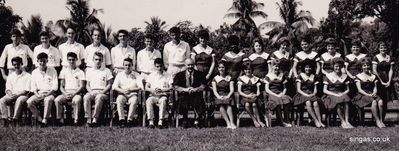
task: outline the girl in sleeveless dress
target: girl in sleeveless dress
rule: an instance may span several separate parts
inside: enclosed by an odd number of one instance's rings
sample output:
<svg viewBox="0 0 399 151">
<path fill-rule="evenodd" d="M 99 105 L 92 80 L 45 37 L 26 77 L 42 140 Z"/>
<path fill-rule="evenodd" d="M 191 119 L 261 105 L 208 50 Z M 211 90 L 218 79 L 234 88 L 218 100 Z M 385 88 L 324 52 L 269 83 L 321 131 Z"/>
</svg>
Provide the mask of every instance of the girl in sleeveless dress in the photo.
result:
<svg viewBox="0 0 399 151">
<path fill-rule="evenodd" d="M 235 129 L 236 125 L 234 123 L 232 105 L 234 104 L 233 101 L 232 96 L 234 92 L 234 80 L 233 82 L 231 76 L 227 75 L 225 62 L 222 61 L 217 64 L 218 75 L 215 76 L 212 82 L 212 89 L 215 96 L 215 103 L 218 107 L 219 105 L 219 110 L 222 116 L 226 123 L 227 127 L 228 128 Z"/>
<path fill-rule="evenodd" d="M 350 102 L 350 99 L 348 95 L 347 95 L 349 91 L 349 81 L 350 83 L 348 76 L 344 73 L 342 71 L 343 65 L 344 67 L 344 62 L 342 58 L 334 58 L 332 61 L 333 68 L 333 72 L 329 73 L 324 76 L 323 82 L 324 84 L 323 91 L 325 95 L 322 98 L 324 105 L 330 114 L 331 110 L 336 108 L 337 109 L 337 113 L 341 121 L 341 127 L 346 128 L 353 128 L 353 127 L 349 122 L 349 107 L 348 102 Z"/>
<path fill-rule="evenodd" d="M 244 75 L 239 77 L 238 80 L 238 92 L 239 94 L 242 98 L 242 102 L 244 103 L 246 112 L 249 114 L 256 128 L 257 127 L 265 127 L 265 124 L 261 121 L 260 116 L 258 109 L 260 94 L 260 88 L 261 82 L 259 78 L 253 75 L 253 69 L 250 64 L 245 64 L 243 69 L 245 74 Z"/>
<path fill-rule="evenodd" d="M 317 84 L 319 83 L 315 75 L 312 70 L 314 69 L 314 64 L 309 59 L 308 61 L 304 61 L 302 67 L 302 71 L 298 76 L 296 81 L 297 87 L 297 94 L 293 97 L 294 105 L 299 107 L 301 112 L 299 116 L 300 121 L 302 121 L 303 117 L 303 107 L 306 106 L 306 109 L 308 113 L 312 119 L 316 127 L 325 127 L 325 126 L 321 121 L 321 116 L 319 106 L 320 98 L 316 96 L 317 92 Z"/>
<path fill-rule="evenodd" d="M 292 101 L 291 97 L 286 94 L 287 90 L 285 84 L 287 83 L 287 79 L 285 75 L 282 72 L 280 68 L 281 64 L 279 60 L 273 60 L 272 65 L 272 70 L 274 70 L 267 75 L 266 76 L 264 80 L 265 84 L 265 90 L 268 95 L 268 100 L 265 105 L 266 110 L 266 120 L 269 127 L 271 124 L 271 110 L 276 110 L 277 121 L 278 120 L 282 126 L 287 127 L 291 127 L 292 125 L 290 124 L 291 120 L 290 121 L 291 116 L 290 113 L 291 111 Z M 284 120 L 283 117 L 283 113 L 281 110 L 282 107 L 284 111 Z"/>
<path fill-rule="evenodd" d="M 362 70 L 364 70 L 362 72 L 356 75 L 356 80 L 355 80 L 358 91 L 358 94 L 353 98 L 353 102 L 360 110 L 360 120 L 362 124 L 364 121 L 363 113 L 364 107 L 370 105 L 371 103 L 371 108 L 372 114 L 376 122 L 376 125 L 380 128 L 386 127 L 381 119 L 382 118 L 383 102 L 381 98 L 377 95 L 377 85 L 378 79 L 371 71 L 371 60 L 367 58 L 363 58 L 361 61 Z"/>
</svg>

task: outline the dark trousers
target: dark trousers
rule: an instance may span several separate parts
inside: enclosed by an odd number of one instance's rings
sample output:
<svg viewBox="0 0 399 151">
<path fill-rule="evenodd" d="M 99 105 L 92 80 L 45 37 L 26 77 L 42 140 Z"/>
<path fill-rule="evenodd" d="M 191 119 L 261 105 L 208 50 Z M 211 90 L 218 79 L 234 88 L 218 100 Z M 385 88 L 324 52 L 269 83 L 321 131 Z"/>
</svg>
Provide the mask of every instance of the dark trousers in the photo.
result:
<svg viewBox="0 0 399 151">
<path fill-rule="evenodd" d="M 205 101 L 204 103 L 202 92 L 197 92 L 199 93 L 194 93 L 190 94 L 186 93 L 179 93 L 178 100 L 179 100 L 178 109 L 179 113 L 183 115 L 183 119 L 186 120 L 188 115 L 187 116 L 188 111 L 188 107 L 192 107 L 196 112 L 198 115 L 197 119 L 202 120 L 204 115 L 205 109 Z"/>
</svg>

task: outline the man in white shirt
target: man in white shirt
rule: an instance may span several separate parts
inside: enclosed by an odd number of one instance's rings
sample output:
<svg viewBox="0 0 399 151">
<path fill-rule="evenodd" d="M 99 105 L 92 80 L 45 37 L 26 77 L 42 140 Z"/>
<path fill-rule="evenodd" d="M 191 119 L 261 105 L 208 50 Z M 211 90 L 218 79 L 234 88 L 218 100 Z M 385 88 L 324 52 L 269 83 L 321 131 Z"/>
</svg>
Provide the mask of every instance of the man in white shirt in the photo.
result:
<svg viewBox="0 0 399 151">
<path fill-rule="evenodd" d="M 67 59 L 67 54 L 70 52 L 72 52 L 76 54 L 77 56 L 76 65 L 79 67 L 84 59 L 84 51 L 85 49 L 83 45 L 75 41 L 75 30 L 73 27 L 69 26 L 68 25 L 66 33 L 67 41 L 59 46 L 59 49 L 62 55 L 62 62 L 61 62 L 63 67 L 67 67 L 69 66 L 69 62 Z"/>
<path fill-rule="evenodd" d="M 81 109 L 82 98 L 81 93 L 84 88 L 85 80 L 85 76 L 83 71 L 77 67 L 77 64 L 76 64 L 78 56 L 77 54 L 73 52 L 69 52 L 67 55 L 67 60 L 69 64 L 69 66 L 62 69 L 59 75 L 60 83 L 60 90 L 62 94 L 58 96 L 55 100 L 56 112 L 57 113 L 56 118 L 61 125 L 63 122 L 63 114 L 64 110 L 63 105 L 65 105 L 68 101 L 72 101 L 73 111 L 74 124 L 77 125 L 78 123 L 79 112 Z"/>
<path fill-rule="evenodd" d="M 96 126 L 103 106 L 103 102 L 108 100 L 108 95 L 107 95 L 111 87 L 111 82 L 113 77 L 111 72 L 109 69 L 102 66 L 104 57 L 102 53 L 100 52 L 95 52 L 93 58 L 94 67 L 92 68 L 88 68 L 86 71 L 86 88 L 88 92 L 84 97 L 83 99 L 84 103 L 84 109 L 85 113 L 86 123 L 89 126 Z M 94 107 L 95 105 L 94 110 L 92 115 L 92 104 L 93 100 L 95 102 Z"/>
<path fill-rule="evenodd" d="M 31 49 L 26 45 L 21 43 L 21 33 L 18 29 L 14 29 L 10 32 L 11 36 L 12 43 L 5 46 L 1 55 L 0 60 L 0 69 L 3 79 L 6 80 L 7 78 L 6 72 L 4 68 L 6 64 L 9 71 L 9 73 L 14 70 L 14 68 L 12 64 L 11 59 L 18 56 L 22 59 L 22 69 L 26 71 L 26 70 L 28 63 L 28 58 L 33 58 L 33 53 Z"/>
<path fill-rule="evenodd" d="M 47 125 L 47 121 L 50 117 L 53 101 L 54 103 L 54 95 L 58 88 L 58 82 L 57 73 L 55 69 L 51 67 L 47 67 L 48 55 L 44 52 L 37 55 L 38 66 L 39 67 L 34 70 L 33 70 L 31 78 L 31 91 L 35 94 L 27 100 L 27 105 L 31 112 L 32 112 L 32 116 L 34 117 L 39 121 L 40 121 L 43 126 Z M 37 108 L 36 105 L 44 100 L 44 114 L 43 118 L 40 116 Z"/>
<path fill-rule="evenodd" d="M 189 44 L 187 42 L 180 40 L 180 29 L 177 27 L 172 27 L 169 31 L 170 36 L 173 40 L 165 44 L 163 52 L 163 56 L 165 67 L 167 68 L 167 72 L 173 76 L 179 72 L 185 70 L 185 65 L 184 61 L 189 58 L 191 53 Z"/>
<path fill-rule="evenodd" d="M 166 114 L 167 100 L 167 93 L 171 90 L 172 86 L 172 79 L 171 75 L 164 71 L 164 67 L 162 59 L 158 58 L 154 60 L 154 65 L 157 69 L 157 70 L 153 72 L 148 76 L 146 86 L 146 91 L 150 91 L 150 96 L 146 101 L 147 114 L 149 122 L 149 126 L 150 128 L 154 128 L 154 110 L 153 106 L 158 104 L 159 110 L 159 116 L 158 127 L 163 127 L 163 123 L 164 115 Z"/>
<path fill-rule="evenodd" d="M 114 71 L 114 75 L 124 70 L 124 60 L 125 58 L 129 58 L 133 60 L 132 69 L 135 70 L 136 68 L 136 53 L 135 49 L 128 45 L 128 40 L 127 42 L 128 36 L 128 31 L 124 30 L 120 30 L 117 32 L 119 43 L 119 44 L 112 48 L 111 51 L 111 58 L 113 65 Z"/>
<path fill-rule="evenodd" d="M 125 120 L 124 105 L 127 104 L 129 105 L 127 120 L 127 125 L 132 125 L 134 118 L 135 117 L 133 117 L 137 107 L 138 101 L 137 92 L 141 89 L 138 87 L 138 83 L 142 82 L 140 78 L 138 78 L 139 74 L 133 71 L 133 60 L 130 58 L 125 58 L 123 62 L 125 70 L 123 72 L 119 72 L 116 77 L 112 86 L 112 90 L 117 91 L 118 95 L 116 99 L 117 109 L 119 118 L 119 122 L 122 128 L 123 127 L 124 127 L 126 122 Z"/>
<path fill-rule="evenodd" d="M 6 86 L 6 95 L 1 98 L 0 101 L 0 106 L 2 118 L 5 122 L 5 126 L 9 126 L 7 125 L 12 121 L 17 121 L 19 118 L 21 114 L 22 105 L 28 100 L 28 93 L 30 90 L 30 79 L 31 77 L 29 73 L 25 72 L 23 68 L 22 67 L 23 63 L 23 59 L 22 58 L 17 56 L 11 59 L 12 64 L 14 68 L 14 72 L 13 72 L 7 77 Z M 9 112 L 8 105 L 12 105 L 10 104 L 15 103 L 14 110 L 13 118 L 11 120 L 10 117 Z"/>
<path fill-rule="evenodd" d="M 146 47 L 138 52 L 137 57 L 137 71 L 141 72 L 141 74 L 144 78 L 150 74 L 152 72 L 156 70 L 155 66 L 154 65 L 154 61 L 156 58 L 160 58 L 162 57 L 160 51 L 154 48 L 154 37 L 152 34 L 148 34 L 145 36 L 145 40 L 144 42 Z"/>
<path fill-rule="evenodd" d="M 60 71 L 61 54 L 59 50 L 51 45 L 49 40 L 50 36 L 48 32 L 47 31 L 43 31 L 38 35 L 40 35 L 40 39 L 42 44 L 35 47 L 34 49 L 33 56 L 34 56 L 33 61 L 36 67 L 40 66 L 37 59 L 38 54 L 42 53 L 46 53 L 48 56 L 48 61 L 47 66 L 50 67 L 57 69 L 57 71 Z"/>
<path fill-rule="evenodd" d="M 102 44 L 101 43 L 101 31 L 97 29 L 94 29 L 92 33 L 92 35 L 93 43 L 86 47 L 85 52 L 85 61 L 87 64 L 85 65 L 89 68 L 93 68 L 95 65 L 93 59 L 95 52 L 100 52 L 104 57 L 102 60 L 102 66 L 105 67 L 110 68 L 112 64 L 110 54 L 109 49 Z"/>
</svg>

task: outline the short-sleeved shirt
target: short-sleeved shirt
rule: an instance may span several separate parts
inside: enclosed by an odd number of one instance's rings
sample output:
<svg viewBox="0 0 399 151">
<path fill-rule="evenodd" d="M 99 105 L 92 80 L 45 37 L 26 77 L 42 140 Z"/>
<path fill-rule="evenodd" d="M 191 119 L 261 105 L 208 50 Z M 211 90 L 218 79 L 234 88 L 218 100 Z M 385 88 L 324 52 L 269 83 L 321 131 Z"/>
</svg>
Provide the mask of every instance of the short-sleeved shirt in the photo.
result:
<svg viewBox="0 0 399 151">
<path fill-rule="evenodd" d="M 264 52 L 263 52 L 260 54 L 254 53 L 249 56 L 248 58 L 251 62 L 251 64 L 253 67 L 253 74 L 258 77 L 260 78 L 264 78 L 268 71 L 268 63 L 269 57 L 270 57 L 268 53 Z"/>
<path fill-rule="evenodd" d="M 62 55 L 62 66 L 67 66 L 69 65 L 67 59 L 67 54 L 70 52 L 72 52 L 76 54 L 77 55 L 77 59 L 76 64 L 78 67 L 81 63 L 81 59 L 84 59 L 84 53 L 85 49 L 83 45 L 77 42 L 75 42 L 71 44 L 67 42 L 65 42 L 59 46 L 59 49 Z"/>
<path fill-rule="evenodd" d="M 122 68 L 123 66 L 123 61 L 125 58 L 129 58 L 133 60 L 133 67 L 137 66 L 136 65 L 136 53 L 135 49 L 128 45 L 127 46 L 126 48 L 122 47 L 122 45 L 117 45 L 111 49 L 111 58 L 113 66 L 118 68 Z"/>
<path fill-rule="evenodd" d="M 88 68 L 86 72 L 86 80 L 89 84 L 91 89 L 94 90 L 103 90 L 105 89 L 107 85 L 107 81 L 111 80 L 113 77 L 111 71 L 107 68 L 104 67 L 99 69 L 92 68 Z"/>
<path fill-rule="evenodd" d="M 137 76 L 139 75 L 133 72 L 129 74 L 127 74 L 124 72 L 119 72 L 116 76 L 112 86 L 112 90 L 115 90 L 117 88 L 121 88 L 123 90 L 129 90 L 140 87 L 139 86 L 139 83 L 143 81 L 140 80 L 142 79 Z M 138 93 L 134 92 L 129 95 L 136 94 Z"/>
<path fill-rule="evenodd" d="M 103 54 L 103 63 L 102 67 L 104 67 L 112 64 L 111 60 L 111 56 L 108 48 L 101 44 L 97 47 L 92 44 L 88 46 L 87 46 L 85 50 L 85 62 L 87 63 L 87 67 L 94 67 L 93 57 L 94 57 L 95 52 L 99 52 Z"/>
<path fill-rule="evenodd" d="M 31 91 L 33 92 L 37 90 L 40 92 L 38 93 L 44 92 L 48 92 L 52 90 L 54 91 L 58 90 L 58 80 L 57 73 L 55 69 L 51 67 L 47 67 L 46 71 L 41 71 L 40 68 L 35 68 L 37 69 L 33 70 L 31 78 Z"/>
<path fill-rule="evenodd" d="M 31 77 L 32 76 L 28 73 L 24 71 L 22 73 L 18 75 L 14 72 L 13 72 L 7 77 L 6 86 L 6 91 L 10 91 L 14 94 L 23 92 L 24 91 L 30 91 Z"/>
<path fill-rule="evenodd" d="M 149 83 L 151 88 L 170 88 L 172 87 L 173 79 L 170 74 L 166 73 L 168 72 L 162 72 L 164 73 L 160 74 L 156 72 L 152 72 L 147 78 L 147 83 Z"/>
<path fill-rule="evenodd" d="M 296 80 L 296 82 L 301 84 L 301 88 L 300 89 L 304 92 L 308 93 L 312 93 L 314 91 L 314 87 L 319 83 L 316 78 L 314 74 L 310 74 L 309 76 L 304 73 L 300 73 Z"/>
<path fill-rule="evenodd" d="M 12 62 L 11 63 L 12 58 L 17 57 L 17 56 L 22 58 L 23 63 L 22 66 L 25 67 L 28 65 L 28 57 L 32 59 L 33 57 L 33 53 L 32 51 L 27 45 L 23 44 L 19 44 L 19 45 L 15 47 L 11 44 L 9 44 L 5 46 L 5 47 L 0 58 L 0 68 L 4 68 L 5 67 L 6 59 L 7 61 L 7 68 L 9 69 L 13 69 Z"/>
<path fill-rule="evenodd" d="M 163 55 L 165 66 L 167 66 L 170 64 L 184 65 L 184 63 L 185 59 L 190 58 L 190 47 L 188 43 L 184 41 L 180 40 L 179 44 L 176 44 L 171 41 L 165 44 L 163 52 L 164 53 Z"/>
<path fill-rule="evenodd" d="M 150 73 L 151 72 L 155 71 L 156 69 L 154 64 L 154 60 L 157 58 L 161 58 L 162 57 L 160 51 L 155 49 L 152 52 L 146 49 L 143 49 L 139 51 L 137 55 L 137 71 Z"/>
<path fill-rule="evenodd" d="M 81 81 L 84 81 L 85 79 L 85 75 L 83 71 L 78 68 L 74 69 L 68 68 L 63 68 L 60 73 L 59 75 L 59 79 L 61 79 L 65 80 L 65 90 L 76 90 L 80 87 Z"/>
<path fill-rule="evenodd" d="M 47 66 L 50 67 L 59 67 L 61 62 L 61 56 L 62 58 L 60 51 L 56 48 L 50 45 L 50 47 L 45 49 L 43 45 L 39 45 L 34 48 L 33 62 L 36 66 L 40 66 L 39 65 L 37 61 L 37 56 L 41 53 L 46 53 L 48 55 L 48 59 Z"/>
<path fill-rule="evenodd" d="M 283 73 L 278 74 L 280 75 L 276 75 L 274 74 L 270 73 L 266 75 L 264 81 L 266 83 L 269 85 L 269 88 L 272 92 L 277 93 L 281 93 L 285 89 L 285 85 L 287 82 L 287 80 Z"/>
<path fill-rule="evenodd" d="M 251 78 L 245 75 L 238 77 L 238 81 L 237 83 L 242 86 L 242 92 L 247 93 L 256 93 L 257 89 L 257 87 L 261 85 L 260 80 L 258 77 L 254 76 L 251 77 Z"/>
</svg>

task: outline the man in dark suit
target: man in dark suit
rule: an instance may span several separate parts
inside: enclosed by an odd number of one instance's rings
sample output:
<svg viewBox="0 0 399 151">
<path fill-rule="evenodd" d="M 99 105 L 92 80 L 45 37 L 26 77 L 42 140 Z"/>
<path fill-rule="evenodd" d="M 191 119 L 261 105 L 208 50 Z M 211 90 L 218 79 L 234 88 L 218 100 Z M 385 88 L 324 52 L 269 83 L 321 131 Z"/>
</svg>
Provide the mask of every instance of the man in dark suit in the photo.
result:
<svg viewBox="0 0 399 151">
<path fill-rule="evenodd" d="M 191 59 L 186 59 L 185 62 L 186 70 L 177 73 L 173 80 L 173 84 L 175 88 L 178 93 L 178 109 L 179 113 L 183 115 L 183 127 L 187 127 L 187 107 L 191 105 L 199 116 L 195 119 L 194 125 L 199 128 L 200 122 L 203 118 L 204 111 L 205 107 L 205 103 L 202 97 L 202 92 L 205 87 L 205 74 L 201 72 L 194 69 L 194 61 Z"/>
</svg>

